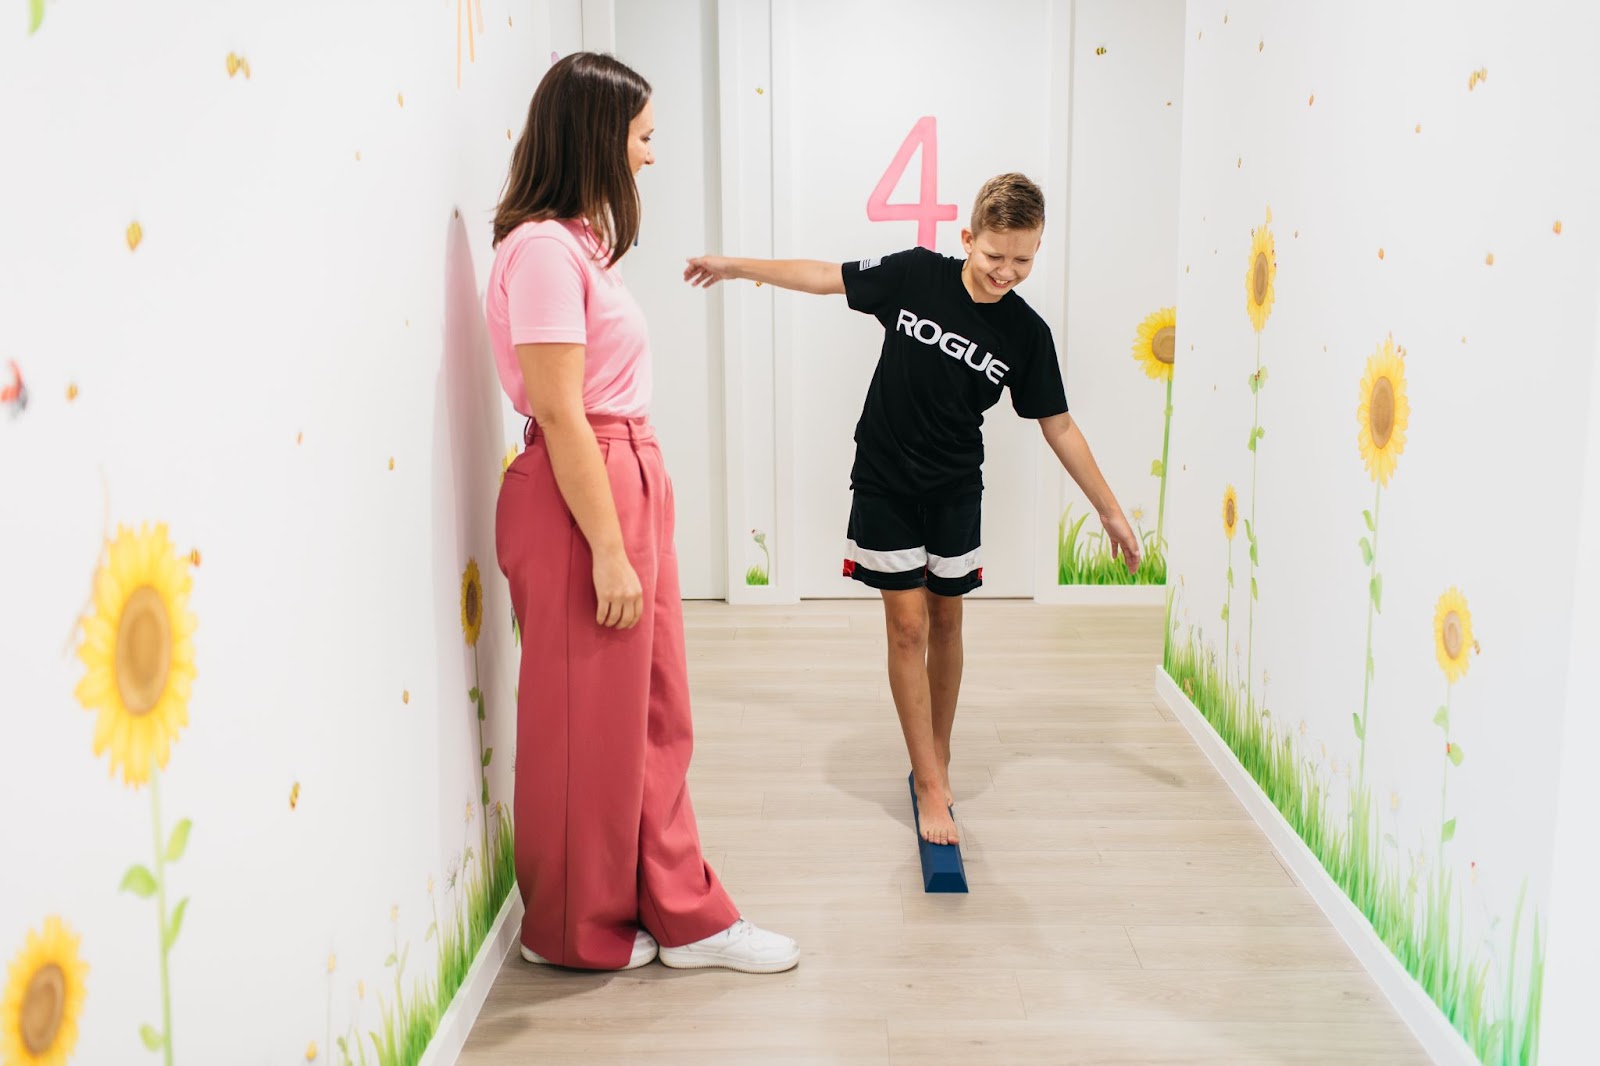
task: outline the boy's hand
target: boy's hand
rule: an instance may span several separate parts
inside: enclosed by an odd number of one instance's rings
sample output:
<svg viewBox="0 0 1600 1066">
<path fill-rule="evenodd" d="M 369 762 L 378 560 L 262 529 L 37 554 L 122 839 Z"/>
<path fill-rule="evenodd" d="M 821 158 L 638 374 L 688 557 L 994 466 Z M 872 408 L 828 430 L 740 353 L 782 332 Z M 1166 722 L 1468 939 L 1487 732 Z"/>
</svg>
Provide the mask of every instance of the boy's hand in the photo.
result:
<svg viewBox="0 0 1600 1066">
<path fill-rule="evenodd" d="M 696 287 L 707 288 L 721 280 L 729 280 L 735 278 L 730 259 L 718 256 L 704 256 L 689 259 L 683 276 L 685 281 Z"/>
<path fill-rule="evenodd" d="M 1110 515 L 1101 515 L 1102 525 L 1112 545 L 1114 558 L 1119 554 L 1123 557 L 1130 574 L 1136 573 L 1141 560 L 1141 544 L 1119 509 Z"/>
</svg>

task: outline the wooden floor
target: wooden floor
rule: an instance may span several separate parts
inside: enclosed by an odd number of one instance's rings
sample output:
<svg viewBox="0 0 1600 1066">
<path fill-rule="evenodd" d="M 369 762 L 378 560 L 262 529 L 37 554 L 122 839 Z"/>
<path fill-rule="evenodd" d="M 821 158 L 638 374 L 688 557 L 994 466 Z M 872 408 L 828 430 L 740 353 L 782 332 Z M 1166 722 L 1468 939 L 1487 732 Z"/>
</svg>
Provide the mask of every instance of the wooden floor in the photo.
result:
<svg viewBox="0 0 1600 1066">
<path fill-rule="evenodd" d="M 875 602 L 824 602 L 784 608 L 691 604 L 685 610 L 698 742 L 690 781 L 706 854 L 749 919 L 796 937 L 805 953 L 797 970 L 773 977 L 651 967 L 601 976 L 507 962 L 459 1061 L 467 1066 L 534 1063 L 1219 1063 L 1423 1063 L 1425 1055 L 1199 750 L 1153 694 L 1161 625 L 1158 609 L 1046 607 L 1024 602 L 970 601 L 966 610 L 967 668 L 955 733 L 952 779 L 971 894 L 930 896 L 922 891 L 905 776 L 909 767 L 886 684 L 881 609 Z"/>
</svg>

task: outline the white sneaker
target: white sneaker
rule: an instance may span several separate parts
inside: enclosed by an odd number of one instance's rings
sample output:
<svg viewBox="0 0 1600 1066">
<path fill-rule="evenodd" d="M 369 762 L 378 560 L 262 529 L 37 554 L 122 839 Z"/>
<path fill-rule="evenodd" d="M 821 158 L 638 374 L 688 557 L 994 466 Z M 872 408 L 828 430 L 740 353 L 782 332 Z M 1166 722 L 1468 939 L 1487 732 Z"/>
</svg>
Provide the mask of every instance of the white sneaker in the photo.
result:
<svg viewBox="0 0 1600 1066">
<path fill-rule="evenodd" d="M 660 962 L 669 967 L 683 969 L 721 967 L 747 973 L 778 973 L 795 967 L 800 959 L 800 951 L 795 941 L 788 937 L 761 929 L 741 918 L 727 929 L 699 941 L 679 947 L 659 948 Z"/>
<path fill-rule="evenodd" d="M 629 970 L 647 965 L 658 956 L 658 944 L 650 934 L 642 929 L 637 931 L 633 950 L 630 960 L 620 969 Z M 521 956 L 527 962 L 538 965 L 554 965 L 524 945 L 519 944 Z"/>
</svg>

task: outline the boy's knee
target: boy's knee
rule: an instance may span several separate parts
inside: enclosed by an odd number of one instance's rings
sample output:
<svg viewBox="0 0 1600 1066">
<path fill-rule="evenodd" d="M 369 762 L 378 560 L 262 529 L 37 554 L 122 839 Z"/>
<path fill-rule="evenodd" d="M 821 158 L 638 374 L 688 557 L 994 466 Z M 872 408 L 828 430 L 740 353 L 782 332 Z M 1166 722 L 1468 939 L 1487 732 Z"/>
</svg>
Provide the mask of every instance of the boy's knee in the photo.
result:
<svg viewBox="0 0 1600 1066">
<path fill-rule="evenodd" d="M 891 647 L 900 651 L 920 651 L 926 647 L 929 639 L 929 622 L 927 616 L 919 612 L 898 612 L 889 619 L 888 631 Z"/>
</svg>

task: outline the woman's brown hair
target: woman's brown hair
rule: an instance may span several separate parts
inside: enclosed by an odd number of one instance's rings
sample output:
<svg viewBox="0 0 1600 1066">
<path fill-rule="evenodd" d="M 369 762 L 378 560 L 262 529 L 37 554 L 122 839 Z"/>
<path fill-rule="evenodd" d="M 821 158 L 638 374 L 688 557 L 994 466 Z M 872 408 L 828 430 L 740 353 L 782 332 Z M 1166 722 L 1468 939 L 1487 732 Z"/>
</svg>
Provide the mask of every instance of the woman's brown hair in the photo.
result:
<svg viewBox="0 0 1600 1066">
<path fill-rule="evenodd" d="M 641 202 L 629 163 L 628 138 L 631 121 L 644 107 L 653 90 L 645 79 L 609 54 L 578 52 L 561 59 L 548 70 L 531 99 L 527 122 L 513 155 L 510 171 L 494 222 L 494 247 L 523 222 L 553 219 L 587 219 L 614 264 L 637 239 Z"/>
</svg>

